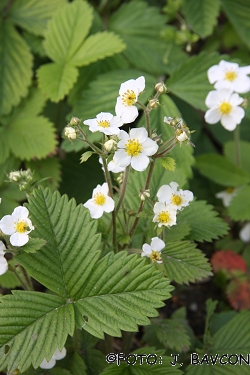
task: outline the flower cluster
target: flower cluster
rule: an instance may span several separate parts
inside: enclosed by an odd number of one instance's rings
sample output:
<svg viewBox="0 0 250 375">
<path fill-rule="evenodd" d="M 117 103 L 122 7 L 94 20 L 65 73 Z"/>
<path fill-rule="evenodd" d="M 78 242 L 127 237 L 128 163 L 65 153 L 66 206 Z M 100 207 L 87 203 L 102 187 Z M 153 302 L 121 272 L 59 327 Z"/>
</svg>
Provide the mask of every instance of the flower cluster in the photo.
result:
<svg viewBox="0 0 250 375">
<path fill-rule="evenodd" d="M 11 171 L 7 176 L 9 180 L 9 182 L 16 183 L 21 191 L 24 191 L 28 189 L 31 184 L 33 180 L 33 172 L 29 169 L 25 170 Z"/>
<path fill-rule="evenodd" d="M 223 127 L 229 131 L 233 131 L 239 123 L 240 124 L 245 114 L 244 109 L 240 106 L 243 102 L 243 98 L 238 95 L 238 93 L 246 93 L 250 91 L 250 78 L 246 75 L 250 74 L 250 66 L 242 67 L 235 63 L 232 63 L 221 60 L 219 64 L 211 67 L 208 71 L 208 79 L 211 84 L 214 84 L 215 90 L 208 93 L 205 101 L 206 105 L 209 109 L 205 114 L 205 121 L 210 124 L 214 124 L 220 121 Z"/>
<path fill-rule="evenodd" d="M 177 212 L 185 207 L 189 205 L 189 204 L 193 199 L 193 193 L 188 190 L 181 190 L 183 189 L 178 190 L 179 185 L 175 182 L 171 182 L 169 185 L 165 185 L 161 186 L 157 193 L 158 202 L 154 206 L 154 215 L 153 222 L 158 223 L 158 227 L 166 226 L 168 227 L 172 226 L 176 224 L 176 220 Z"/>
<path fill-rule="evenodd" d="M 151 241 L 150 245 L 145 243 L 142 247 L 142 250 L 141 257 L 149 257 L 152 262 L 162 263 L 161 252 L 164 249 L 165 245 L 164 241 L 157 237 L 155 237 L 151 239 Z"/>
</svg>

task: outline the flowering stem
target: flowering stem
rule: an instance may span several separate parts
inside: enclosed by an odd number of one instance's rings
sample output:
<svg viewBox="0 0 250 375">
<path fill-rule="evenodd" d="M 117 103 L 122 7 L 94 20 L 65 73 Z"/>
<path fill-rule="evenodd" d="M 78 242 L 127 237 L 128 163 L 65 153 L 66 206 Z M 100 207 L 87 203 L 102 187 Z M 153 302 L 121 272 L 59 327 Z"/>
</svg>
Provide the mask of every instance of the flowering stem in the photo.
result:
<svg viewBox="0 0 250 375">
<path fill-rule="evenodd" d="M 138 217 L 138 214 L 142 211 L 145 201 L 141 201 L 136 217 L 129 233 L 129 235 L 131 238 L 133 234 L 140 219 L 140 217 Z M 154 166 L 155 166 L 155 160 L 152 160 L 150 164 L 149 170 L 145 185 L 144 190 L 144 191 L 149 189 L 149 186 L 152 178 Z"/>
<path fill-rule="evenodd" d="M 171 137 L 168 141 L 164 142 L 159 148 L 158 152 L 160 152 L 161 154 L 162 150 L 164 150 L 166 146 L 167 146 L 175 140 L 175 137 Z"/>
<path fill-rule="evenodd" d="M 235 164 L 238 166 L 240 166 L 241 162 L 240 153 L 240 129 L 237 125 L 234 131 L 234 156 Z"/>
<path fill-rule="evenodd" d="M 122 203 L 124 198 L 127 185 L 128 178 L 130 169 L 130 166 L 128 166 L 125 170 L 123 177 L 122 185 L 120 191 L 120 195 L 118 203 L 116 209 L 116 215 L 117 215 Z"/>
<path fill-rule="evenodd" d="M 87 143 L 92 149 L 94 151 L 99 155 L 102 156 L 102 154 L 101 150 L 97 147 L 91 142 L 87 139 L 87 135 L 85 133 L 81 128 L 79 125 L 78 128 L 83 137 L 83 139 L 79 138 L 78 139 L 83 141 Z"/>
<path fill-rule="evenodd" d="M 146 126 L 149 138 L 151 135 L 150 121 L 148 108 L 141 103 L 137 101 L 137 103 L 143 110 L 145 115 L 146 121 Z"/>
<path fill-rule="evenodd" d="M 103 164 L 103 166 L 106 180 L 107 184 L 108 184 L 110 197 L 113 199 L 113 187 L 111 178 L 110 174 L 108 170 L 106 158 L 102 156 L 101 155 Z M 113 237 L 113 246 L 115 254 L 117 252 L 116 245 L 116 214 L 114 209 L 112 212 L 112 219 Z"/>
<path fill-rule="evenodd" d="M 163 157 L 164 156 L 170 152 L 176 145 L 176 141 L 175 143 L 171 144 L 168 148 L 161 152 L 155 155 L 155 158 Z"/>
</svg>

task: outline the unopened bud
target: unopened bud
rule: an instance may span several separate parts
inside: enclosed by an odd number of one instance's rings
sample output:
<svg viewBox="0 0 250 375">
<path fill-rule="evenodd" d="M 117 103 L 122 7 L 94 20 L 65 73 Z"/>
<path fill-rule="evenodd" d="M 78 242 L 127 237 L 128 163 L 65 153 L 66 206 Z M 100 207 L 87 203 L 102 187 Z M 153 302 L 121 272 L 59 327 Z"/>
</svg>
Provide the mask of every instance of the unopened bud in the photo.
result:
<svg viewBox="0 0 250 375">
<path fill-rule="evenodd" d="M 146 190 L 140 190 L 139 197 L 141 200 L 141 201 L 145 201 L 146 199 L 150 197 L 150 190 L 148 189 Z"/>
<path fill-rule="evenodd" d="M 117 143 L 115 140 L 111 139 L 109 140 L 104 143 L 104 148 L 107 149 L 105 150 L 109 152 L 113 150 L 114 150 L 115 147 Z"/>
<path fill-rule="evenodd" d="M 65 130 L 65 135 L 69 140 L 73 140 L 76 139 L 77 135 L 75 129 L 72 127 L 65 127 L 64 132 Z"/>
<path fill-rule="evenodd" d="M 164 120 L 164 122 L 173 127 L 177 127 L 176 126 L 180 121 L 181 119 L 174 117 L 175 118 L 170 117 L 166 117 L 165 115 Z"/>
<path fill-rule="evenodd" d="M 151 99 L 150 101 L 149 99 L 148 108 L 153 109 L 157 109 L 160 105 L 159 100 L 157 99 Z"/>
<path fill-rule="evenodd" d="M 160 93 L 160 94 L 168 92 L 167 91 L 167 87 L 162 83 L 160 82 L 155 85 L 155 90 Z"/>
<path fill-rule="evenodd" d="M 20 171 L 13 171 L 9 173 L 8 178 L 10 182 L 16 182 L 20 180 L 21 176 L 21 175 Z"/>
<path fill-rule="evenodd" d="M 76 117 L 72 117 L 69 124 L 71 126 L 77 126 L 80 122 L 81 120 L 80 119 Z"/>
</svg>

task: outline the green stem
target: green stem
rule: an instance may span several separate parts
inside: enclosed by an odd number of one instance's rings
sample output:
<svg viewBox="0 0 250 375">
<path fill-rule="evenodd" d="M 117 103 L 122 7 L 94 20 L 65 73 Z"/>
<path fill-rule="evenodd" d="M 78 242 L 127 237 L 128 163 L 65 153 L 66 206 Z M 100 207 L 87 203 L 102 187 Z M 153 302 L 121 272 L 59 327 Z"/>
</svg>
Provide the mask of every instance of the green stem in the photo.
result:
<svg viewBox="0 0 250 375">
<path fill-rule="evenodd" d="M 25 290 L 34 291 L 34 290 L 31 280 L 30 276 L 29 276 L 24 268 L 20 265 L 18 265 L 19 268 L 22 274 L 24 279 L 22 284 L 25 285 Z"/>
<path fill-rule="evenodd" d="M 148 108 L 141 103 L 137 101 L 137 103 L 143 110 L 145 115 L 146 121 L 146 126 L 149 138 L 150 136 L 151 138 L 151 134 L 150 121 Z"/>
<path fill-rule="evenodd" d="M 94 151 L 99 155 L 101 156 L 103 155 L 102 151 L 91 142 L 87 139 L 87 135 L 85 133 L 78 124 L 78 128 L 83 137 L 83 139 L 79 138 L 78 139 L 83 141 L 89 145 L 92 149 Z"/>
<path fill-rule="evenodd" d="M 28 286 L 26 284 L 20 276 L 17 271 L 15 267 L 10 266 L 10 265 L 9 263 L 8 267 L 10 271 L 12 271 L 20 282 L 24 290 L 29 290 Z"/>
<path fill-rule="evenodd" d="M 170 152 L 176 145 L 176 142 L 172 144 L 167 148 L 163 151 L 155 155 L 155 158 L 159 158 L 164 156 Z"/>
<path fill-rule="evenodd" d="M 240 149 L 240 127 L 238 126 L 237 125 L 234 131 L 234 156 L 235 164 L 238 166 L 240 166 L 241 162 Z"/>
<path fill-rule="evenodd" d="M 130 165 L 127 167 L 126 168 L 123 177 L 122 185 L 120 191 L 120 195 L 118 203 L 116 209 L 116 217 L 121 206 L 124 199 L 125 194 L 127 186 L 128 178 L 130 169 Z"/>
</svg>

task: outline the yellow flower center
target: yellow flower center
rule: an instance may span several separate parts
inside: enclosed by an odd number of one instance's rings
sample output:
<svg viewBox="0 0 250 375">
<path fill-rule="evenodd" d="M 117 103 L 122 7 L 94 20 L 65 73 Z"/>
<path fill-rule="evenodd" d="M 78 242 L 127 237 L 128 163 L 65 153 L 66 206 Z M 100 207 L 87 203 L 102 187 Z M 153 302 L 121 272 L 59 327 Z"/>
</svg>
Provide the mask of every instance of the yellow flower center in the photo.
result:
<svg viewBox="0 0 250 375">
<path fill-rule="evenodd" d="M 27 231 L 28 227 L 27 223 L 24 221 L 19 221 L 16 223 L 15 221 L 14 225 L 15 224 L 14 226 L 17 232 L 20 233 L 25 233 Z"/>
<path fill-rule="evenodd" d="M 103 195 L 105 194 L 100 193 L 96 193 L 94 196 L 94 203 L 100 206 L 104 204 L 106 200 L 105 196 Z"/>
<path fill-rule="evenodd" d="M 122 99 L 123 105 L 127 106 L 131 106 L 136 103 L 136 95 L 134 91 L 132 90 L 128 90 L 122 94 Z"/>
<path fill-rule="evenodd" d="M 129 156 L 136 156 L 141 153 L 142 149 L 142 145 L 139 141 L 135 139 L 130 139 L 132 140 L 128 140 L 127 144 L 125 144 L 125 150 Z"/>
<path fill-rule="evenodd" d="M 172 203 L 175 205 L 180 206 L 182 203 L 182 199 L 181 197 L 177 195 L 173 195 L 172 198 Z"/>
<path fill-rule="evenodd" d="M 227 71 L 225 74 L 225 78 L 229 81 L 233 81 L 235 80 L 237 76 L 236 72 L 232 71 Z"/>
<path fill-rule="evenodd" d="M 234 192 L 235 189 L 232 187 L 228 187 L 226 190 L 226 192 L 230 194 Z"/>
<path fill-rule="evenodd" d="M 155 250 L 153 250 L 150 255 L 150 258 L 152 262 L 160 261 L 161 259 L 161 257 L 159 252 Z"/>
<path fill-rule="evenodd" d="M 221 113 L 226 115 L 230 113 L 232 109 L 232 105 L 228 102 L 224 102 L 220 104 L 219 109 Z"/>
<path fill-rule="evenodd" d="M 158 221 L 163 224 L 168 223 L 170 220 L 170 214 L 166 211 L 161 211 L 158 216 Z"/>
<path fill-rule="evenodd" d="M 101 121 L 97 121 L 99 125 L 100 126 L 104 128 L 106 128 L 110 127 L 110 122 L 107 121 L 107 120 L 103 120 Z"/>
</svg>

